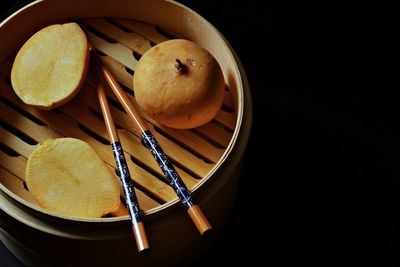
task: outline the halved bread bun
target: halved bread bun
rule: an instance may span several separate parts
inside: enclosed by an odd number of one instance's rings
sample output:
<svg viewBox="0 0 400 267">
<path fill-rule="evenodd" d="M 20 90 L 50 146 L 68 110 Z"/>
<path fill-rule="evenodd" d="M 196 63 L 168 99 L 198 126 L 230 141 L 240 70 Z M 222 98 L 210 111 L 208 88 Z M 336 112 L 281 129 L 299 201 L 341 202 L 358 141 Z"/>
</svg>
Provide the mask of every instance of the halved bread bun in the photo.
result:
<svg viewBox="0 0 400 267">
<path fill-rule="evenodd" d="M 65 24 L 56 24 L 45 27 L 36 33 L 29 39 L 25 43 L 18 52 L 14 61 L 11 73 L 11 80 L 13 89 L 20 99 L 25 103 L 40 109 L 51 109 L 59 106 L 65 103 L 75 96 L 83 84 L 85 80 L 89 64 L 89 48 L 86 36 L 77 23 L 67 23 Z"/>
<path fill-rule="evenodd" d="M 61 138 L 53 140 L 49 139 L 39 146 L 30 154 L 26 168 L 26 181 L 28 189 L 40 206 L 50 211 L 63 215 L 78 217 L 98 218 L 109 213 L 116 212 L 120 207 L 120 188 L 119 183 L 106 165 L 91 146 L 85 142 L 78 139 L 70 138 Z"/>
</svg>

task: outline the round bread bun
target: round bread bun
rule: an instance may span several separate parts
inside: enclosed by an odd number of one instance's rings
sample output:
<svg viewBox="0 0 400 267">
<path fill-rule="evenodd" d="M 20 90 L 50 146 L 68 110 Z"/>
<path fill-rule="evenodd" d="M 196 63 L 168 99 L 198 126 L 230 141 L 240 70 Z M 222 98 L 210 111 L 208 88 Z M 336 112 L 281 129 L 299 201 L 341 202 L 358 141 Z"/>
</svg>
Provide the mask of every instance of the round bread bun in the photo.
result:
<svg viewBox="0 0 400 267">
<path fill-rule="evenodd" d="M 172 128 L 185 129 L 194 128 L 204 124 L 213 119 L 220 109 L 224 98 L 225 83 L 222 71 L 216 59 L 206 50 L 194 43 L 190 41 L 182 39 L 175 39 L 160 43 L 148 50 L 141 58 L 136 66 L 133 83 L 136 100 L 143 111 L 155 120 L 164 125 Z"/>
<path fill-rule="evenodd" d="M 65 24 L 56 24 L 45 27 L 36 33 L 26 41 L 17 54 L 14 61 L 11 73 L 11 80 L 13 89 L 19 98 L 26 104 L 41 109 L 50 109 L 55 108 L 65 103 L 75 96 L 84 83 L 89 65 L 89 48 L 86 36 L 77 23 L 67 23 Z"/>
</svg>

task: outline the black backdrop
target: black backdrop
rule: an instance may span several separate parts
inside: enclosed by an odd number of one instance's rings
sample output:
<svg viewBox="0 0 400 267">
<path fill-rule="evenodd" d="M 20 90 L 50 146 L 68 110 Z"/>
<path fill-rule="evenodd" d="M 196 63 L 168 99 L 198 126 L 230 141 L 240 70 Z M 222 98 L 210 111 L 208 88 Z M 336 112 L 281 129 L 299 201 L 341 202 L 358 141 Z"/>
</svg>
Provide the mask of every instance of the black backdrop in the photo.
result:
<svg viewBox="0 0 400 267">
<path fill-rule="evenodd" d="M 235 206 L 229 222 L 213 246 L 193 266 L 216 265 L 231 265 L 243 261 L 249 266 L 349 266 L 369 265 L 388 266 L 399 265 L 399 188 L 399 153 L 397 125 L 399 78 L 399 43 L 398 39 L 399 13 L 394 7 L 375 4 L 353 4 L 349 1 L 343 3 L 307 4 L 302 1 L 291 3 L 283 1 L 203 1 L 187 0 L 182 2 L 206 18 L 222 32 L 238 53 L 249 78 L 254 107 L 254 121 Z M 9 255 L 5 247 L 0 247 L 0 266 L 19 266 L 15 259 Z M 29 1 L 18 1 L 2 9 L 2 14 L 10 13 L 8 7 L 20 5 Z"/>
</svg>

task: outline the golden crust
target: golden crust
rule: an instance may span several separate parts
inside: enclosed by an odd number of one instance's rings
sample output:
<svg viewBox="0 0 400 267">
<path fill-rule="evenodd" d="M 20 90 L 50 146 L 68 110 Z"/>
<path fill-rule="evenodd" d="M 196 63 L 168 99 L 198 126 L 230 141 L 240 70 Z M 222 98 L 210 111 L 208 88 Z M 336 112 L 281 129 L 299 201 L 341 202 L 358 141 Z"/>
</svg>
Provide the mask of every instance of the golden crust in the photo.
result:
<svg viewBox="0 0 400 267">
<path fill-rule="evenodd" d="M 134 87 L 136 99 L 142 110 L 151 117 L 163 124 L 170 127 L 183 129 L 196 127 L 206 123 L 212 119 L 219 111 L 223 101 L 225 84 L 223 75 L 219 65 L 215 59 L 209 52 L 190 41 L 181 39 L 175 39 L 158 44 L 145 53 L 139 61 L 136 67 L 134 78 Z M 179 66 L 183 67 L 182 71 L 179 71 Z"/>
</svg>

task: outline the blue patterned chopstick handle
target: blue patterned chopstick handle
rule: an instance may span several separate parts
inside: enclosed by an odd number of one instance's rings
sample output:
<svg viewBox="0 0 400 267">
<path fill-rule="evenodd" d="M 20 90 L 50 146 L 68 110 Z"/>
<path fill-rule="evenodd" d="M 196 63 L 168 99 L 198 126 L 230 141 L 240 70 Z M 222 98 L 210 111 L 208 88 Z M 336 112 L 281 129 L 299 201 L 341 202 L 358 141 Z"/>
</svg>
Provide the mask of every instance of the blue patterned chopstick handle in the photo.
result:
<svg viewBox="0 0 400 267">
<path fill-rule="evenodd" d="M 117 168 L 117 173 L 120 178 L 126 201 L 127 207 L 129 211 L 131 219 L 133 224 L 137 223 L 141 221 L 141 217 L 136 196 L 134 191 L 133 184 L 129 171 L 120 142 L 112 142 L 112 148 L 116 162 Z"/>
<path fill-rule="evenodd" d="M 189 191 L 177 172 L 156 140 L 152 133 L 148 129 L 142 133 L 142 141 L 145 146 L 150 150 L 153 156 L 156 160 L 159 166 L 167 178 L 171 187 L 172 187 L 184 206 L 188 209 L 195 204 L 193 199 Z"/>
</svg>

